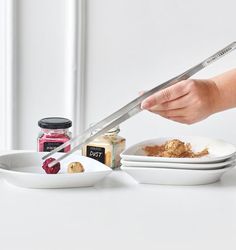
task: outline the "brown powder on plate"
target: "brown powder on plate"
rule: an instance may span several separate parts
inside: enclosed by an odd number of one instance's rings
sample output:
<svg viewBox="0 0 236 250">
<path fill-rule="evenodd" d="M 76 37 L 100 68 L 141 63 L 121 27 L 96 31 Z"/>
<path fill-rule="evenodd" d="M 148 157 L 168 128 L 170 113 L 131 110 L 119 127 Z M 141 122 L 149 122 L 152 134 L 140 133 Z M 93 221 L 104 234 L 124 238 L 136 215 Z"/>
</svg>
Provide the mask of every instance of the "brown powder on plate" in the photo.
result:
<svg viewBox="0 0 236 250">
<path fill-rule="evenodd" d="M 168 141 L 164 144 L 160 145 L 147 146 L 143 148 L 147 155 L 148 156 L 164 157 L 175 158 L 199 158 L 203 156 L 208 155 L 209 153 L 208 149 L 206 148 L 199 152 L 194 153 L 191 148 L 191 147 L 190 143 L 185 143 L 177 139 L 173 139 L 173 140 Z"/>
</svg>

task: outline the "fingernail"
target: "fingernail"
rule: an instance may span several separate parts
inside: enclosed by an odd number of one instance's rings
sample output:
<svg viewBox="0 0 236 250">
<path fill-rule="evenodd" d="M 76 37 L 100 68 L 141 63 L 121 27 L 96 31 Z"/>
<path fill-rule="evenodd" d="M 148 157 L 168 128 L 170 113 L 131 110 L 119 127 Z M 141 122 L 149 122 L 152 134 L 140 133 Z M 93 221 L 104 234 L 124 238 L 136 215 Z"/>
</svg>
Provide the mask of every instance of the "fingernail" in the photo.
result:
<svg viewBox="0 0 236 250">
<path fill-rule="evenodd" d="M 142 102 L 141 108 L 144 109 L 148 109 L 150 107 L 150 103 L 148 102 L 144 102 L 143 104 Z"/>
<path fill-rule="evenodd" d="M 138 92 L 139 96 L 143 95 L 146 91 L 143 90 Z"/>
</svg>

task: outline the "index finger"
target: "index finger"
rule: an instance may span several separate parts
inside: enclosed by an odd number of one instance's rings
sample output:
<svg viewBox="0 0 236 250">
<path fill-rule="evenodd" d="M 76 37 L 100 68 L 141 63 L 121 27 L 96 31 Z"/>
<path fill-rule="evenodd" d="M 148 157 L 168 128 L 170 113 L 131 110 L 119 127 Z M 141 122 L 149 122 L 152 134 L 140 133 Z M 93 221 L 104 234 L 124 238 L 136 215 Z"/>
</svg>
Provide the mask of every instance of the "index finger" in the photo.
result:
<svg viewBox="0 0 236 250">
<path fill-rule="evenodd" d="M 184 80 L 162 90 L 157 92 L 144 100 L 141 105 L 142 110 L 143 109 L 147 109 L 160 104 L 174 100 L 185 95 L 189 93 L 189 88 L 185 87 L 187 86 L 187 81 L 189 80 Z"/>
</svg>

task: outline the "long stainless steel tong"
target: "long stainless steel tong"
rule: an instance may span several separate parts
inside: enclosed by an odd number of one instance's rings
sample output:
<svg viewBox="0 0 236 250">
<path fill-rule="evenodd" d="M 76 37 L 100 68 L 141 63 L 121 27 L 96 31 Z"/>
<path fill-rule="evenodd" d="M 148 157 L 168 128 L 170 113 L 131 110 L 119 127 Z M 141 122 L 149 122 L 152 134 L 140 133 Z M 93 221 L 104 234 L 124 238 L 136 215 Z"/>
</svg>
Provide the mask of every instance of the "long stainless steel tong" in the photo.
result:
<svg viewBox="0 0 236 250">
<path fill-rule="evenodd" d="M 142 95 L 133 100 L 115 112 L 86 130 L 80 135 L 76 136 L 70 140 L 55 149 L 42 157 L 43 161 L 44 160 L 61 150 L 67 146 L 77 141 L 78 143 L 71 151 L 61 156 L 56 160 L 50 163 L 49 166 L 50 167 L 54 165 L 60 161 L 64 159 L 73 153 L 99 136 L 123 122 L 141 111 L 142 111 L 141 106 L 142 101 L 156 92 L 172 85 L 180 81 L 185 80 L 189 78 L 193 75 L 209 65 L 232 51 L 236 48 L 236 42 L 233 42 L 213 55 L 209 57 L 200 63 L 181 74 L 161 84 L 146 92 Z"/>
</svg>

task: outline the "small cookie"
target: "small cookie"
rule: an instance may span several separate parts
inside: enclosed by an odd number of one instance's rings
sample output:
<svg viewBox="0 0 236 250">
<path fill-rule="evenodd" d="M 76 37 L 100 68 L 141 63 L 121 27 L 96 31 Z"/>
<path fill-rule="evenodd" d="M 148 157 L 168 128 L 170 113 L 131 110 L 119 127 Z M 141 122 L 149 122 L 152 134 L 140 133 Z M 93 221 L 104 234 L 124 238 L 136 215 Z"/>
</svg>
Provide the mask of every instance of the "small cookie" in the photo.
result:
<svg viewBox="0 0 236 250">
<path fill-rule="evenodd" d="M 82 164 L 79 162 L 73 162 L 69 164 L 67 170 L 68 173 L 79 173 L 84 172 L 84 168 Z"/>
</svg>

